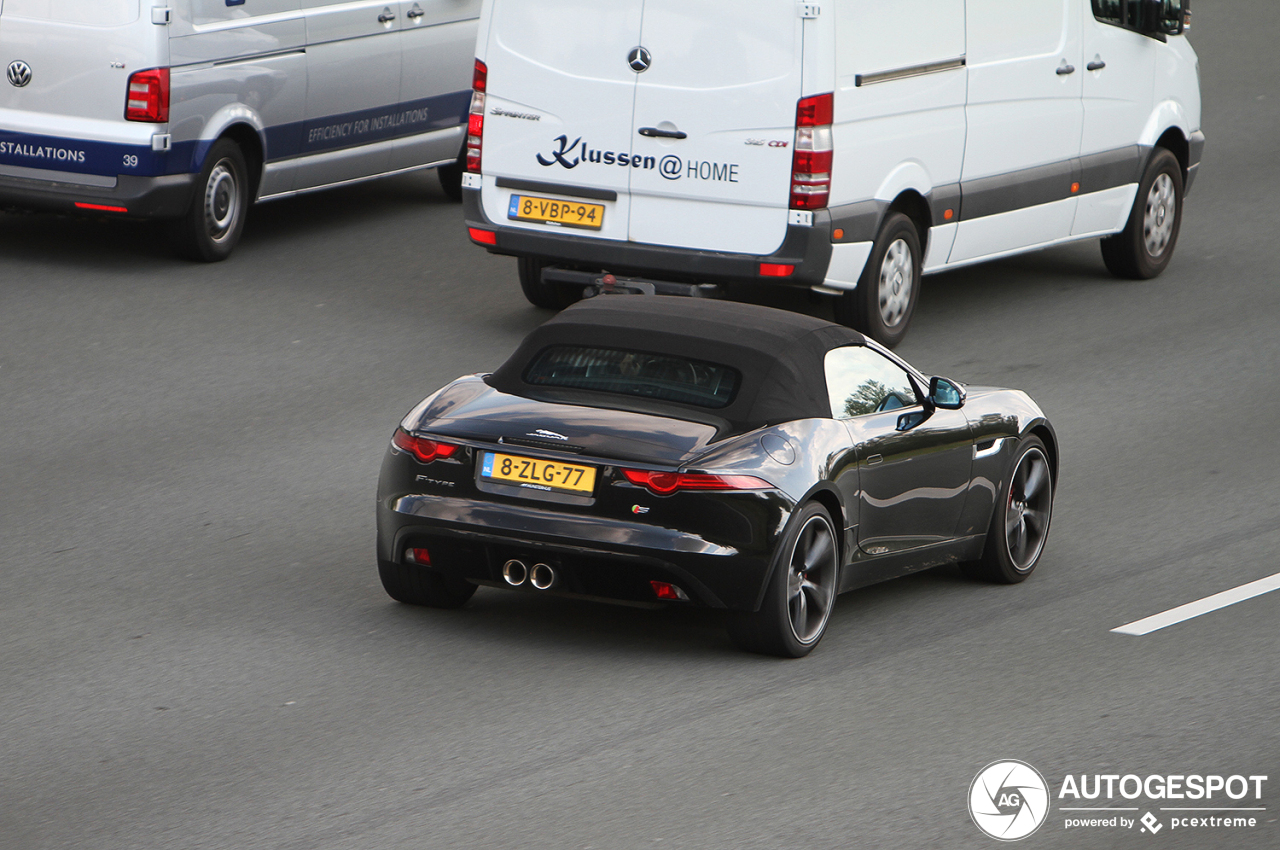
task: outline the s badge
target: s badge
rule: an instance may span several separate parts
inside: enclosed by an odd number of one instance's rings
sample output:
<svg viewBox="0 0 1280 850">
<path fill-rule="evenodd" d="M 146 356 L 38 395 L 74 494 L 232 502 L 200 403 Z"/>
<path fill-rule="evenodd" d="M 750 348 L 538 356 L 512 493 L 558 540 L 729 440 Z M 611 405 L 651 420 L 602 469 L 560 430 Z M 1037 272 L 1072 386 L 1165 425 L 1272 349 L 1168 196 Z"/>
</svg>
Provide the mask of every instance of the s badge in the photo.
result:
<svg viewBox="0 0 1280 850">
<path fill-rule="evenodd" d="M 647 514 L 651 508 L 638 505 L 633 505 L 631 510 L 633 514 Z"/>
</svg>

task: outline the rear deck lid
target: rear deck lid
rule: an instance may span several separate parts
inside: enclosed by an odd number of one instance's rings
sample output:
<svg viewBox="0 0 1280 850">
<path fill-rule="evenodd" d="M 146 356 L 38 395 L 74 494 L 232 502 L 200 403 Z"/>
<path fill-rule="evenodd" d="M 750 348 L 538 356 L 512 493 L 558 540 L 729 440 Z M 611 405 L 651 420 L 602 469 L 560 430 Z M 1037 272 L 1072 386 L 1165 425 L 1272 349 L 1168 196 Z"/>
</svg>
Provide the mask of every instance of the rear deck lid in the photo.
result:
<svg viewBox="0 0 1280 850">
<path fill-rule="evenodd" d="M 430 399 L 401 423 L 408 430 L 418 430 L 437 435 L 496 443 L 501 442 L 515 452 L 523 447 L 644 463 L 676 466 L 702 452 L 718 432 L 713 425 L 629 411 L 541 401 L 508 394 L 493 388 L 477 377 L 459 380 Z"/>
</svg>

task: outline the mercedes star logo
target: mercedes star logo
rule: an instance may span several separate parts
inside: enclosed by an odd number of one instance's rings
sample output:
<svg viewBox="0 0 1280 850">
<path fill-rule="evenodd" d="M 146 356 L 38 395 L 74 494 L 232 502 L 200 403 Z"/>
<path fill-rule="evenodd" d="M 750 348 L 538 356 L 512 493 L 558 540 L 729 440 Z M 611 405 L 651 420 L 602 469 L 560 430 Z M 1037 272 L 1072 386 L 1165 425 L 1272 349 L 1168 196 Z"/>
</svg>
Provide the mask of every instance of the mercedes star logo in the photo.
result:
<svg viewBox="0 0 1280 850">
<path fill-rule="evenodd" d="M 631 50 L 628 56 L 628 63 L 632 70 L 638 73 L 645 71 L 650 67 L 651 61 L 651 54 L 647 49 L 641 46 L 637 46 Z"/>
<path fill-rule="evenodd" d="M 8 65 L 7 72 L 7 78 L 11 85 L 18 87 L 24 87 L 31 81 L 32 73 L 30 66 L 24 61 L 20 60 L 15 60 Z"/>
</svg>

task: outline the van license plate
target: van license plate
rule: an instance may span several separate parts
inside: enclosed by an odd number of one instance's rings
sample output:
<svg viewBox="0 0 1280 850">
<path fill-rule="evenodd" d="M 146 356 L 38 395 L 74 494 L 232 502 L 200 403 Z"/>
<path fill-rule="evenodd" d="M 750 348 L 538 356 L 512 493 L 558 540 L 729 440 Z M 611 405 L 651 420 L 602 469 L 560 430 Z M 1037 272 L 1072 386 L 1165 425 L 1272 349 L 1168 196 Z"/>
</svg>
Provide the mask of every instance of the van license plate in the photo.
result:
<svg viewBox="0 0 1280 850">
<path fill-rule="evenodd" d="M 591 494 L 594 488 L 596 473 L 595 468 L 583 465 L 554 462 L 504 454 L 483 452 L 480 476 L 485 479 L 527 486 L 534 489 L 566 491 L 581 494 Z"/>
<path fill-rule="evenodd" d="M 601 229 L 605 207 L 599 204 L 576 202 L 513 194 L 510 198 L 508 214 L 509 219 L 528 221 L 561 226 L 590 229 Z"/>
</svg>

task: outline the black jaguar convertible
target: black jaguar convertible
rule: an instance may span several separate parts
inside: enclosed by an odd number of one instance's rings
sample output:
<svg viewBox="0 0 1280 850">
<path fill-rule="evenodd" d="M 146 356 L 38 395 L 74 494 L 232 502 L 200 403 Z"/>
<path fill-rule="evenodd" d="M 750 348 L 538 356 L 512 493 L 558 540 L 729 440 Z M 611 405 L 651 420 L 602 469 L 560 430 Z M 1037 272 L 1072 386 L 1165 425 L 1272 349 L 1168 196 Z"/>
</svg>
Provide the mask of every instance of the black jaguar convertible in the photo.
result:
<svg viewBox="0 0 1280 850">
<path fill-rule="evenodd" d="M 1036 566 L 1048 534 L 1059 457 L 1054 430 L 1036 404 L 1021 391 L 972 387 L 925 376 L 882 347 L 847 328 L 807 316 L 746 304 L 663 296 L 602 295 L 572 306 L 530 334 L 497 372 L 460 378 L 420 402 L 396 429 L 382 467 L 377 500 L 377 556 L 384 589 L 400 602 L 438 607 L 463 606 L 479 585 L 611 601 L 727 608 L 730 634 L 742 648 L 785 656 L 805 656 L 822 637 L 838 592 L 953 561 L 975 576 L 1006 584 L 1022 581 Z"/>
</svg>

